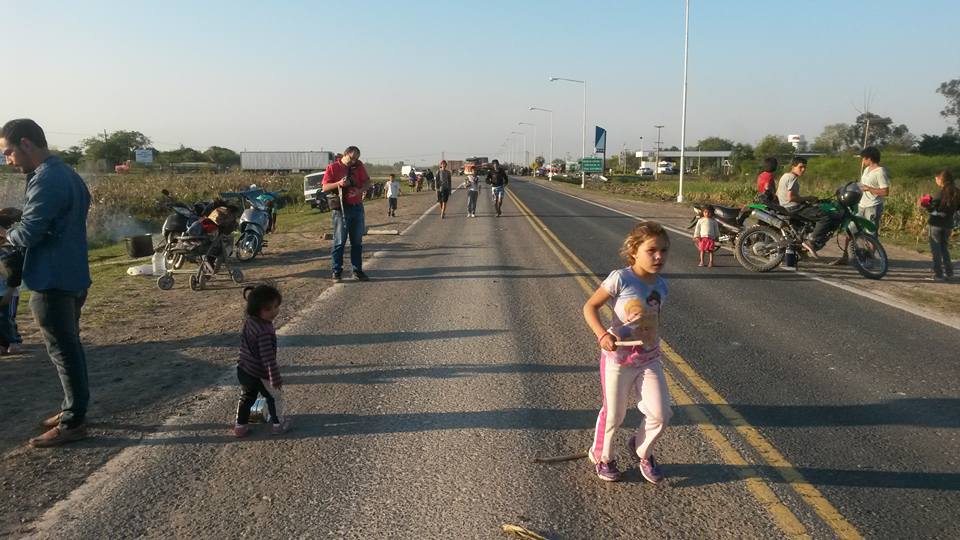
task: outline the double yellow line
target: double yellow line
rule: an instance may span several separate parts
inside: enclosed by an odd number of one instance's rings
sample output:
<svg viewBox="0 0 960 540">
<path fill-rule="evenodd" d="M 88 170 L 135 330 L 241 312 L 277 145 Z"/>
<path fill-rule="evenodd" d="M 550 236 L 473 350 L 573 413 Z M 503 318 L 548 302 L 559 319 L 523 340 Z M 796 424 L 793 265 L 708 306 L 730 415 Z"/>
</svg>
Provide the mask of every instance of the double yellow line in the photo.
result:
<svg viewBox="0 0 960 540">
<path fill-rule="evenodd" d="M 863 537 L 803 475 L 701 376 L 677 353 L 664 341 L 661 346 L 671 365 L 740 435 L 759 455 L 822 520 L 840 538 L 858 539 Z M 767 511 L 779 529 L 789 536 L 797 538 L 809 538 L 810 534 L 805 526 L 769 486 L 762 475 L 754 468 L 710 420 L 708 415 L 671 373 L 667 372 L 667 380 L 674 402 L 682 406 L 704 435 L 714 446 L 727 464 L 734 466 L 739 476 L 744 479 L 747 489 Z M 509 190 L 508 196 L 530 223 L 533 228 L 568 271 L 572 273 L 589 298 L 602 281 L 517 197 Z"/>
</svg>

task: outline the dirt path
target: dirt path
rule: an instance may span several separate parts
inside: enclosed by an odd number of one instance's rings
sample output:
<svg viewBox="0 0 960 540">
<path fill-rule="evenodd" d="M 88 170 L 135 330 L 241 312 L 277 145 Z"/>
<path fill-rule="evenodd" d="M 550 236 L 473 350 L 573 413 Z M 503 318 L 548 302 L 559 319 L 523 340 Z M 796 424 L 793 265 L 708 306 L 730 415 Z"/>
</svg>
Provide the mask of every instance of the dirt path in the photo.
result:
<svg viewBox="0 0 960 540">
<path fill-rule="evenodd" d="M 0 428 L 0 483 L 6 496 L 0 499 L 0 536 L 29 533 L 32 520 L 83 482 L 85 478 L 120 450 L 159 428 L 164 420 L 195 401 L 206 399 L 202 391 L 224 376 L 235 361 L 238 333 L 244 315 L 240 287 L 224 277 L 211 282 L 209 290 L 194 293 L 179 275 L 174 290 L 159 291 L 153 278 L 126 276 L 128 261 L 97 267 L 82 321 L 82 338 L 87 350 L 92 399 L 89 415 L 92 439 L 58 449 L 32 449 L 24 445 L 28 438 L 40 433 L 37 422 L 56 411 L 63 393 L 28 309 L 24 309 L 18 320 L 25 345 L 22 355 L 0 357 L 0 379 L 5 380 L 5 390 L 0 396 L 0 408 L 6 420 Z M 282 326 L 330 284 L 330 242 L 321 238 L 330 229 L 330 213 L 296 217 L 285 227 L 281 214 L 279 231 L 270 235 L 263 256 L 242 266 L 247 281 L 269 281 L 280 288 L 285 298 L 277 325 Z M 386 218 L 386 199 L 366 203 L 366 225 L 371 229 L 404 229 L 436 202 L 432 192 L 403 193 L 397 218 Z M 365 254 L 403 246 L 403 236 L 370 236 L 365 237 Z"/>
</svg>

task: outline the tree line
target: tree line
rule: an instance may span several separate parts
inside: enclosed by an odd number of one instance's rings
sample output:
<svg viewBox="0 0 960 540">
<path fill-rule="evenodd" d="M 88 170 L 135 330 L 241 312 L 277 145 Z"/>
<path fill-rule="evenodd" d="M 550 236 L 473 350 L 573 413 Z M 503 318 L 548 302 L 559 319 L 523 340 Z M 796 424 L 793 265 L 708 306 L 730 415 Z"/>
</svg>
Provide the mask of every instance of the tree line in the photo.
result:
<svg viewBox="0 0 960 540">
<path fill-rule="evenodd" d="M 137 131 L 116 131 L 100 137 L 92 137 L 82 140 L 79 145 L 69 147 L 68 149 L 55 151 L 67 163 L 76 167 L 85 162 L 96 163 L 102 160 L 110 167 L 134 159 L 134 152 L 139 149 L 145 149 L 152 152 L 154 162 L 162 164 L 183 163 L 209 163 L 227 167 L 241 164 L 239 153 L 227 148 L 212 146 L 202 152 L 192 148 L 183 146 L 175 150 L 161 151 L 153 147 L 150 138 Z"/>
</svg>

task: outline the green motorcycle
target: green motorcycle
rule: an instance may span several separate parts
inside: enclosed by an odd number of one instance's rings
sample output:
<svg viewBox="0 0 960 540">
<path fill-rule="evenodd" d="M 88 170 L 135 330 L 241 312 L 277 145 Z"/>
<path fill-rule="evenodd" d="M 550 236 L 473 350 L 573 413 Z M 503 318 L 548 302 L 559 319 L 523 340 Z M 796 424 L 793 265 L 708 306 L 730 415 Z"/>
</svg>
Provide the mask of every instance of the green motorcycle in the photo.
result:
<svg viewBox="0 0 960 540">
<path fill-rule="evenodd" d="M 743 230 L 738 237 L 735 249 L 735 257 L 745 269 L 755 272 L 768 272 L 781 265 L 784 261 L 804 252 L 802 244 L 814 227 L 814 222 L 786 211 L 780 206 L 756 203 L 746 206 L 752 211 L 751 216 L 759 222 Z M 834 224 L 830 237 L 836 236 L 838 241 L 841 235 L 845 235 L 850 261 L 861 275 L 869 279 L 880 279 L 888 272 L 888 257 L 876 234 L 877 228 L 872 222 L 856 214 L 856 209 L 863 193 L 856 182 L 850 182 L 837 190 L 835 198 L 816 201 L 820 210 L 830 215 Z"/>
</svg>

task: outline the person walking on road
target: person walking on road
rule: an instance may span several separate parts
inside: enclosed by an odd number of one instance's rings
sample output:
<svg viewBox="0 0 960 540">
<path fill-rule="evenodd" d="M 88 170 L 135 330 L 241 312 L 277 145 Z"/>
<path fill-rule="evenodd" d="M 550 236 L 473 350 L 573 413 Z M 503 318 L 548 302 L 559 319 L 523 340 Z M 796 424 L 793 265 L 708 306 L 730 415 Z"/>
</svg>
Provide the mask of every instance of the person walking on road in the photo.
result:
<svg viewBox="0 0 960 540">
<path fill-rule="evenodd" d="M 661 309 L 667 297 L 667 283 L 659 274 L 663 270 L 670 241 L 663 226 L 653 221 L 643 221 L 636 225 L 626 238 L 620 252 L 629 266 L 610 273 L 583 307 L 584 318 L 596 337 L 600 347 L 600 378 L 603 404 L 598 416 L 593 443 L 587 455 L 595 465 L 595 474 L 603 481 L 619 481 L 621 473 L 613 457 L 612 442 L 628 408 L 628 402 L 632 389 L 639 394 L 638 408 L 644 416 L 643 425 L 628 441 L 628 450 L 639 463 L 641 473 L 648 482 L 657 483 L 664 477 L 653 454 L 653 446 L 662 434 L 672 415 L 667 385 L 664 374 L 658 329 Z M 605 328 L 599 318 L 599 310 L 608 303 L 613 307 L 612 327 Z"/>
<path fill-rule="evenodd" d="M 324 193 L 338 191 L 337 199 L 332 199 L 333 215 L 332 219 L 333 239 L 331 255 L 333 281 L 338 282 L 342 281 L 343 256 L 346 242 L 348 237 L 351 245 L 350 257 L 354 279 L 358 281 L 368 281 L 368 277 L 362 270 L 362 240 L 365 229 L 365 216 L 363 202 L 365 191 L 370 179 L 364 166 L 360 159 L 360 150 L 355 146 L 350 146 L 345 150 L 341 159 L 329 164 L 323 178 L 322 189 Z"/>
<path fill-rule="evenodd" d="M 400 182 L 396 177 L 396 174 L 390 174 L 386 189 L 386 194 L 388 201 L 388 216 L 395 217 L 398 204 L 398 199 L 401 187 Z"/>
<path fill-rule="evenodd" d="M 439 170 L 436 179 L 436 184 L 437 199 L 440 206 L 440 217 L 444 220 L 446 207 L 452 190 L 452 173 L 448 170 L 446 160 L 441 160 Z"/>
<path fill-rule="evenodd" d="M 699 267 L 704 267 L 704 255 L 708 254 L 708 267 L 713 267 L 715 247 L 719 237 L 719 227 L 714 215 L 714 208 L 709 205 L 703 208 L 701 218 L 699 218 L 694 229 L 693 239 L 699 250 Z"/>
<path fill-rule="evenodd" d="M 431 169 L 428 168 L 423 172 L 422 179 L 426 181 L 431 190 L 436 190 L 436 186 L 435 181 L 434 174 Z"/>
<path fill-rule="evenodd" d="M 283 415 L 282 400 L 282 380 L 277 362 L 277 338 L 273 322 L 279 312 L 282 296 L 278 289 L 265 285 L 245 289 L 246 301 L 246 318 L 242 329 L 240 351 L 237 366 L 237 375 L 241 390 L 233 431 L 235 437 L 242 438 L 249 434 L 248 422 L 251 410 L 259 395 L 265 397 L 273 434 L 280 434 L 290 430 L 290 420 Z"/>
<path fill-rule="evenodd" d="M 466 177 L 465 184 L 467 191 L 467 209 L 468 217 L 476 218 L 476 210 L 480 187 L 479 182 L 479 178 L 477 175 L 473 164 L 468 164 L 465 168 Z"/>
<path fill-rule="evenodd" d="M 0 228 L 0 232 L 11 244 L 24 249 L 23 283 L 32 291 L 30 305 L 46 345 L 48 353 L 57 370 L 64 393 L 61 411 L 41 423 L 48 430 L 28 442 L 32 447 L 50 447 L 87 438 L 86 416 L 90 398 L 86 357 L 80 338 L 80 316 L 91 282 L 89 270 L 86 220 L 90 204 L 90 194 L 82 178 L 60 158 L 51 154 L 42 128 L 31 119 L 18 119 L 7 122 L 0 131 L 0 147 L 9 164 L 27 174 L 25 200 L 21 221 L 8 230 Z"/>
<path fill-rule="evenodd" d="M 954 274 L 953 265 L 949 251 L 949 243 L 954 225 L 954 220 L 960 206 L 960 189 L 957 188 L 951 171 L 945 169 L 936 174 L 935 180 L 941 191 L 937 197 L 925 196 L 921 198 L 920 205 L 929 211 L 928 224 L 934 276 L 934 280 L 950 280 Z"/>
<path fill-rule="evenodd" d="M 492 195 L 496 213 L 498 217 L 502 215 L 502 203 L 505 192 L 505 188 L 509 181 L 509 178 L 506 172 L 500 165 L 499 161 L 495 159 L 492 162 L 493 169 L 487 173 L 486 183 L 492 186 Z"/>
</svg>

